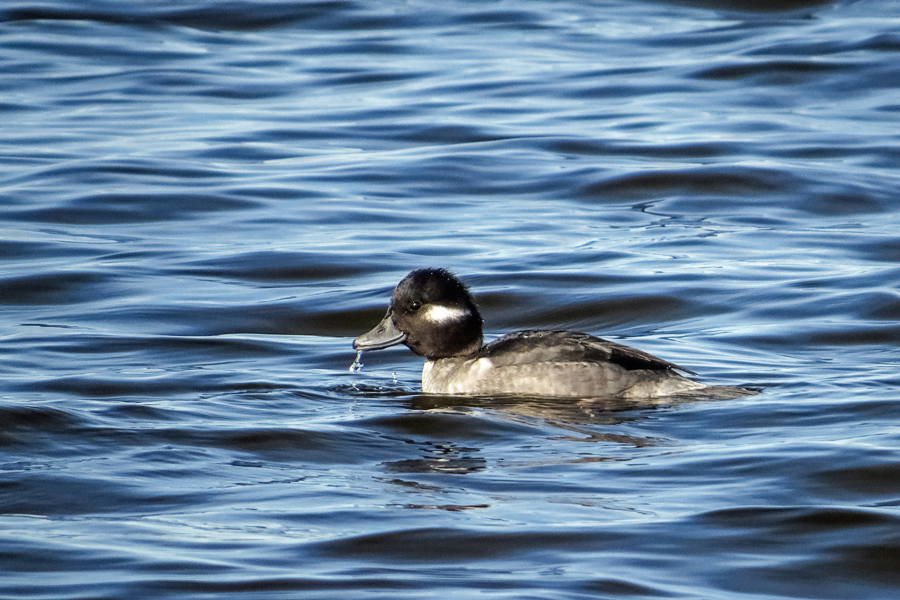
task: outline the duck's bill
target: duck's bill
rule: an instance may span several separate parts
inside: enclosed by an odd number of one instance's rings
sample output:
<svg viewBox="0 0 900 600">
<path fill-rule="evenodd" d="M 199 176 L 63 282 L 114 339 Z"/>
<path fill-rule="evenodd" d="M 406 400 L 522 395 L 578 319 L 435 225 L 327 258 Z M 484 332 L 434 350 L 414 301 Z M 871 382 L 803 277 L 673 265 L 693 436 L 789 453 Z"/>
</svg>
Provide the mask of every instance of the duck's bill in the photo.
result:
<svg viewBox="0 0 900 600">
<path fill-rule="evenodd" d="M 387 348 L 401 343 L 405 341 L 407 335 L 395 327 L 392 318 L 392 312 L 389 310 L 383 320 L 374 328 L 370 331 L 356 338 L 353 343 L 353 348 L 360 351 L 375 350 Z"/>
</svg>

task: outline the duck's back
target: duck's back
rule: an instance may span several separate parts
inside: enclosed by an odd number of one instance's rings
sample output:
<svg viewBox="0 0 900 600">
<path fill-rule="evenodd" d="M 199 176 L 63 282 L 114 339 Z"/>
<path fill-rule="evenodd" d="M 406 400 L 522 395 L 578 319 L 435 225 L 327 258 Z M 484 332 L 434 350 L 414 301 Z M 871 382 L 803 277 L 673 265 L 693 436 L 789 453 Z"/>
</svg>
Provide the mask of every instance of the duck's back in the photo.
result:
<svg viewBox="0 0 900 600">
<path fill-rule="evenodd" d="M 485 346 L 473 357 L 440 359 L 426 363 L 423 372 L 423 390 L 428 393 L 493 395 L 504 394 L 579 397 L 630 396 L 648 397 L 669 395 L 705 387 L 680 375 L 675 370 L 688 370 L 633 348 L 585 334 L 559 331 L 520 331 L 505 336 Z"/>
</svg>

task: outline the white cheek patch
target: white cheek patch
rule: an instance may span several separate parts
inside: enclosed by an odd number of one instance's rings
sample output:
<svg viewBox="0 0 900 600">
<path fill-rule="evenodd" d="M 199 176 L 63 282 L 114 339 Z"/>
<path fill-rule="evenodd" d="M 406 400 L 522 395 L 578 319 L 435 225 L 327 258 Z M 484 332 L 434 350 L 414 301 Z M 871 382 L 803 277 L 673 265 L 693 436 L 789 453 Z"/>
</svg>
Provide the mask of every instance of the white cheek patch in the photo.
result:
<svg viewBox="0 0 900 600">
<path fill-rule="evenodd" d="M 470 312 L 464 309 L 455 307 L 450 307 L 437 304 L 427 305 L 422 315 L 423 318 L 429 321 L 440 323 L 463 320 L 466 317 L 470 316 Z"/>
</svg>

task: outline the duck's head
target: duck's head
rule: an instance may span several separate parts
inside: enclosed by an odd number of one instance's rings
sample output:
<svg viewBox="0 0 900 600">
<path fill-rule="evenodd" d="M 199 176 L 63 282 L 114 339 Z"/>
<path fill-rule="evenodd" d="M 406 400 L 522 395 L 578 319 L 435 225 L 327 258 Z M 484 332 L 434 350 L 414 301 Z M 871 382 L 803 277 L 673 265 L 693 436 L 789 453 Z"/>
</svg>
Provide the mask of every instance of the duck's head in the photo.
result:
<svg viewBox="0 0 900 600">
<path fill-rule="evenodd" d="M 402 343 L 415 353 L 430 360 L 474 354 L 481 348 L 483 341 L 482 320 L 472 297 L 465 285 L 451 273 L 443 269 L 419 269 L 408 274 L 394 289 L 386 316 L 375 328 L 353 340 L 353 348 L 360 351 L 381 349 Z"/>
</svg>

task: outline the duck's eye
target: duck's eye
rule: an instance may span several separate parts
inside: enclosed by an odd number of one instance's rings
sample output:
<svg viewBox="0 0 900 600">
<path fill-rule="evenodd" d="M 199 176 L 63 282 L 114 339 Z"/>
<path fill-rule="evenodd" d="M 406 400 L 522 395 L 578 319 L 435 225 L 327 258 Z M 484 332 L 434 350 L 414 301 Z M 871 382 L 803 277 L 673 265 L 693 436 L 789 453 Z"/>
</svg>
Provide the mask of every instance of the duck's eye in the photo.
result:
<svg viewBox="0 0 900 600">
<path fill-rule="evenodd" d="M 417 301 L 413 301 L 410 305 L 410 309 L 413 311 L 417 311 L 422 308 L 422 304 L 420 301 L 416 300 Z"/>
</svg>

